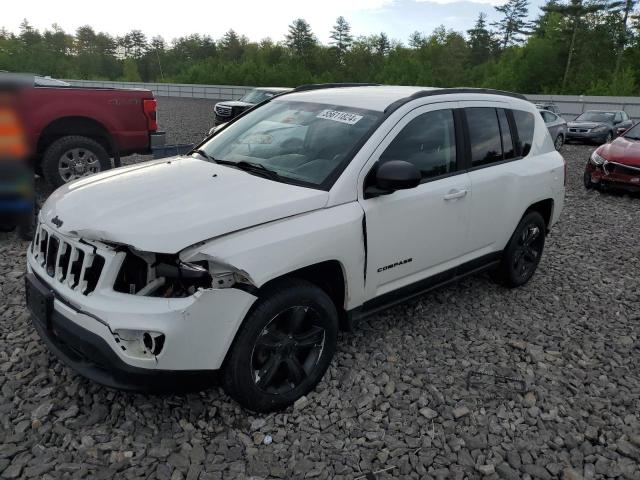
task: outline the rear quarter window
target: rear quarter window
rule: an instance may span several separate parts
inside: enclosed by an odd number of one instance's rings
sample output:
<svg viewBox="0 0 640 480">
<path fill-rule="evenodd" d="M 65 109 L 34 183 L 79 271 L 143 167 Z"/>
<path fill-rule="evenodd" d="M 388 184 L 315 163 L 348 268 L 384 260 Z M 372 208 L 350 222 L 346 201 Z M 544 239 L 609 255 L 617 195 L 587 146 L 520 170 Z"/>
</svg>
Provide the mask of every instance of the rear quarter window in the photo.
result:
<svg viewBox="0 0 640 480">
<path fill-rule="evenodd" d="M 512 110 L 518 135 L 518 143 L 517 148 L 521 156 L 525 156 L 528 155 L 531 149 L 533 140 L 535 122 L 534 115 L 529 112 L 517 110 Z"/>
</svg>

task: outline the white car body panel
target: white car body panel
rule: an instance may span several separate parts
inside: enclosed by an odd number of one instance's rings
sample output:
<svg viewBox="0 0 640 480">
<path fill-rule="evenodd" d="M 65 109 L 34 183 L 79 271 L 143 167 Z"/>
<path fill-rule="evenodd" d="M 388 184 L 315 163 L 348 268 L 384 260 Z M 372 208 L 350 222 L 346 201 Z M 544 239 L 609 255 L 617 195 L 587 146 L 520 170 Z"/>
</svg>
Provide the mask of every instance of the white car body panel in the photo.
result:
<svg viewBox="0 0 640 480">
<path fill-rule="evenodd" d="M 552 199 L 554 204 L 549 228 L 558 220 L 564 201 L 564 165 L 549 136 L 546 126 L 533 104 L 516 98 L 478 93 L 419 96 L 388 115 L 365 142 L 328 191 L 285 184 L 192 157 L 164 159 L 108 171 L 64 186 L 49 197 L 40 214 L 40 221 L 61 236 L 90 242 L 108 261 L 95 290 L 86 296 L 53 280 L 52 287 L 65 301 L 55 301 L 54 308 L 82 327 L 104 338 L 126 364 L 147 369 L 176 370 L 219 369 L 241 324 L 256 299 L 256 291 L 269 282 L 297 270 L 324 262 L 338 262 L 344 278 L 344 311 L 353 311 L 371 300 L 483 256 L 503 250 L 525 210 L 536 201 Z M 407 122 L 426 111 L 469 106 L 493 106 L 530 111 L 536 120 L 532 149 L 527 157 L 420 183 L 418 187 L 372 198 L 364 199 L 364 180 L 385 149 Z M 205 261 L 242 275 L 254 289 L 203 287 L 186 298 L 143 297 L 115 291 L 112 286 L 125 257 L 112 244 L 131 246 L 138 251 L 156 254 L 178 254 L 183 263 Z M 274 102 L 292 100 L 382 111 L 395 101 L 428 89 L 419 87 L 364 87 L 305 91 L 274 98 Z M 121 351 L 113 333 L 125 329 L 147 330 L 166 334 L 165 347 L 157 357 L 144 358 Z M 30 251 L 27 256 L 29 270 L 48 280 L 47 272 Z M 382 268 L 410 258 L 398 268 Z M 456 192 L 465 192 L 456 198 L 444 198 Z M 59 227 L 52 221 L 63 220 Z"/>
<path fill-rule="evenodd" d="M 185 250 L 180 254 L 183 260 L 191 262 L 204 259 L 230 265 L 246 273 L 256 287 L 262 287 L 267 282 L 290 272 L 312 265 L 327 261 L 339 261 L 347 286 L 345 293 L 345 309 L 351 309 L 363 304 L 363 295 L 364 247 L 363 242 L 362 209 L 358 203 L 354 202 L 316 211 L 223 236 Z"/>
<path fill-rule="evenodd" d="M 328 199 L 328 192 L 276 182 L 235 169 L 215 164 L 191 157 L 175 157 L 112 170 L 65 185 L 52 194 L 41 210 L 42 221 L 49 222 L 57 216 L 64 221 L 59 230 L 62 234 L 78 236 L 87 239 L 130 245 L 139 250 L 160 253 L 175 253 L 197 242 L 252 226 L 324 207 Z M 248 192 L 240 201 L 238 192 Z"/>
</svg>

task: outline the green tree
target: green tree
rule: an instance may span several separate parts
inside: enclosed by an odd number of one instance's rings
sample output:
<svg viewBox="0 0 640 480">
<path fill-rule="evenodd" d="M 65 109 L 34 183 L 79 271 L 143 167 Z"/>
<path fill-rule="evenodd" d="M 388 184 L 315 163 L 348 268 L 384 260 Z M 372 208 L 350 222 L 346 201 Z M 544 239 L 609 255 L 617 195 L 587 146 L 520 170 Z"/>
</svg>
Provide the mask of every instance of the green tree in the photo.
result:
<svg viewBox="0 0 640 480">
<path fill-rule="evenodd" d="M 473 28 L 467 31 L 469 38 L 468 42 L 469 50 L 469 60 L 472 65 L 479 65 L 488 61 L 491 55 L 491 48 L 492 42 L 491 35 L 487 28 L 486 19 L 486 13 L 480 12 Z"/>
<path fill-rule="evenodd" d="M 141 78 L 138 69 L 137 64 L 133 58 L 125 58 L 123 65 L 123 76 L 121 80 L 131 82 L 140 82 Z"/>
<path fill-rule="evenodd" d="M 492 23 L 492 26 L 497 27 L 497 32 L 501 39 L 500 45 L 503 50 L 514 44 L 523 42 L 523 35 L 528 35 L 530 26 L 529 22 L 527 21 L 528 13 L 529 0 L 508 0 L 505 4 L 495 7 L 495 10 L 501 13 L 502 17 L 499 21 Z"/>
<path fill-rule="evenodd" d="M 349 24 L 343 16 L 339 16 L 336 20 L 336 22 L 331 31 L 330 36 L 331 40 L 330 43 L 337 53 L 340 63 L 343 63 L 344 56 L 353 43 L 353 38 L 351 34 L 351 28 Z"/>
<path fill-rule="evenodd" d="M 285 37 L 286 44 L 296 56 L 307 58 L 310 56 L 312 50 L 316 45 L 317 41 L 313 33 L 309 24 L 302 18 L 298 18 L 289 25 L 289 30 Z"/>
<path fill-rule="evenodd" d="M 562 17 L 568 25 L 570 33 L 570 38 L 569 42 L 566 62 L 561 85 L 561 92 L 565 91 L 568 78 L 572 63 L 576 41 L 577 34 L 587 16 L 602 11 L 606 8 L 606 4 L 597 2 L 586 4 L 581 0 L 570 0 L 566 3 L 557 3 L 553 1 L 542 7 L 543 12 L 550 13 L 555 13 Z"/>
<path fill-rule="evenodd" d="M 620 70 L 625 47 L 626 47 L 630 37 L 629 26 L 629 19 L 637 4 L 638 0 L 618 0 L 608 5 L 609 11 L 614 15 L 619 18 L 618 29 L 619 29 L 616 48 L 616 62 L 614 72 L 614 78 L 616 78 Z"/>
</svg>

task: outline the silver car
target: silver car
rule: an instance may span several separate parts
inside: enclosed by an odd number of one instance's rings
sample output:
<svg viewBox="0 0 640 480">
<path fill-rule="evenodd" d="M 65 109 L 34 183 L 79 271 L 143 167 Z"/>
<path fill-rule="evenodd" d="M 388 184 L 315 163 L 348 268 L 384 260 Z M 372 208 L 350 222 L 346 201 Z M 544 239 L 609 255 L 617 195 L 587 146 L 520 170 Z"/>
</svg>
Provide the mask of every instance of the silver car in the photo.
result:
<svg viewBox="0 0 640 480">
<path fill-rule="evenodd" d="M 545 123 L 554 142 L 556 150 L 560 150 L 564 143 L 567 137 L 567 123 L 563 118 L 547 110 L 541 109 L 539 111 L 544 120 Z"/>
</svg>

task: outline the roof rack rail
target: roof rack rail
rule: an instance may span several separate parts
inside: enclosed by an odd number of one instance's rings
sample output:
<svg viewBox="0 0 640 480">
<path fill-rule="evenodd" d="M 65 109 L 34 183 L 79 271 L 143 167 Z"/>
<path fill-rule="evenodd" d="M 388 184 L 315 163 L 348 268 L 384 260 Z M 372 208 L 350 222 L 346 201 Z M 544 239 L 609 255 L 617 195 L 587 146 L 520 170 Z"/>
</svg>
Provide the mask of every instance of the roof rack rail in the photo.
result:
<svg viewBox="0 0 640 480">
<path fill-rule="evenodd" d="M 297 87 L 292 90 L 292 92 L 297 92 L 314 90 L 334 88 L 347 87 L 356 87 L 375 86 L 379 86 L 382 84 L 374 83 L 324 83 L 320 84 L 304 84 Z"/>
<path fill-rule="evenodd" d="M 526 100 L 528 100 L 524 95 L 517 93 L 494 89 L 480 88 L 454 87 L 456 88 L 436 88 L 432 90 L 424 90 L 416 92 L 409 96 L 398 100 L 389 105 L 385 110 L 385 113 L 391 113 L 404 104 L 416 99 L 430 96 L 452 94 L 477 93 L 499 95 Z"/>
</svg>

